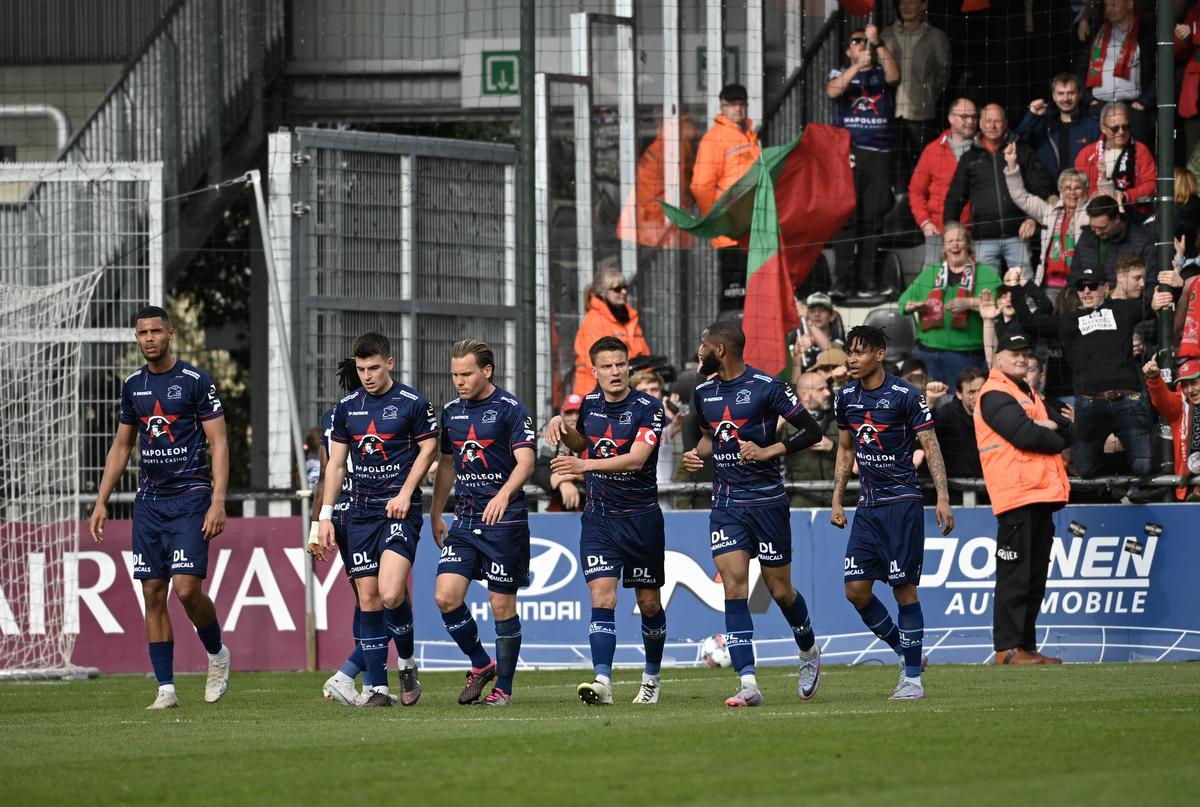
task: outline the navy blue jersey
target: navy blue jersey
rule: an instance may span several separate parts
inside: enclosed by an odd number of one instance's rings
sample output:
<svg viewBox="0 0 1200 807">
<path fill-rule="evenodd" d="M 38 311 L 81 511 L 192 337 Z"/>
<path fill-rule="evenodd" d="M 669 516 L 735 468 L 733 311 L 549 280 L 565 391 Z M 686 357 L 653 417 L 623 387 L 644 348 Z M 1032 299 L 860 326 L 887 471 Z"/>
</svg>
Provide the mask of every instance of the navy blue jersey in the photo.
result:
<svg viewBox="0 0 1200 807">
<path fill-rule="evenodd" d="M 125 379 L 122 390 L 119 419 L 121 424 L 136 426 L 139 434 L 140 462 L 138 497 L 158 497 L 211 489 L 211 476 L 207 455 L 207 440 L 203 430 L 202 422 L 225 416 L 213 380 L 208 374 L 178 359 L 171 369 L 163 373 L 152 373 L 146 364 Z"/>
<path fill-rule="evenodd" d="M 536 439 L 532 421 L 525 408 L 511 393 L 497 387 L 490 395 L 481 400 L 453 399 L 444 405 L 442 415 L 441 452 L 452 456 L 456 473 L 455 494 L 456 499 L 455 518 L 461 520 L 480 519 L 488 503 L 508 481 L 516 467 L 515 450 L 524 447 L 534 450 Z M 518 490 L 510 500 L 500 524 L 527 523 L 527 508 L 523 492 Z"/>
<path fill-rule="evenodd" d="M 353 487 L 352 471 L 353 467 L 353 459 L 348 455 L 347 460 L 347 471 L 343 478 L 342 489 L 334 505 L 335 511 L 343 511 L 348 509 Z M 330 445 L 333 429 L 333 420 L 336 409 L 336 404 L 326 411 L 322 417 L 321 441 L 327 457 L 331 456 Z M 317 492 L 317 497 L 323 497 L 323 490 Z"/>
<path fill-rule="evenodd" d="M 923 393 L 916 387 L 899 377 L 888 373 L 879 387 L 873 390 L 864 390 L 860 381 L 852 381 L 837 391 L 835 399 L 835 413 L 839 428 L 853 433 L 860 480 L 859 506 L 873 506 L 906 499 L 923 500 L 913 460 L 913 453 L 917 446 L 916 433 L 933 428 L 934 422 Z"/>
<path fill-rule="evenodd" d="M 875 65 L 868 70 L 856 74 L 840 97 L 831 100 L 835 125 L 849 130 L 853 147 L 874 151 L 888 151 L 893 145 L 895 136 L 892 122 L 895 114 L 896 89 L 887 83 L 882 65 Z M 835 68 L 829 75 L 828 80 L 832 80 L 846 71 Z"/>
<path fill-rule="evenodd" d="M 344 397 L 335 407 L 332 425 L 331 441 L 349 445 L 347 473 L 353 480 L 351 498 L 353 508 L 358 509 L 382 507 L 399 493 L 408 477 L 418 452 L 418 442 L 437 437 L 438 427 L 433 408 L 428 399 L 406 385 L 394 383 L 385 394 L 375 396 L 361 389 Z M 420 504 L 421 492 L 419 487 L 413 491 L 412 502 Z"/>
<path fill-rule="evenodd" d="M 644 513 L 658 508 L 657 489 L 657 459 L 664 421 L 663 406 L 655 397 L 631 388 L 628 395 L 620 402 L 609 402 L 599 390 L 586 395 L 581 405 L 576 428 L 588 441 L 585 457 L 599 459 L 628 454 L 636 442 L 643 442 L 653 447 L 651 455 L 640 469 L 633 471 L 603 472 L 591 471 L 587 474 L 587 499 L 585 511 L 601 515 L 626 516 Z"/>
<path fill-rule="evenodd" d="M 693 401 L 701 430 L 712 440 L 714 472 L 713 505 L 718 507 L 768 504 L 786 499 L 781 460 L 741 462 L 738 440 L 752 442 L 763 447 L 777 443 L 776 429 L 779 416 L 803 429 L 811 425 L 812 420 L 798 400 L 791 386 L 748 365 L 745 372 L 735 379 L 726 381 L 716 377 L 696 386 Z"/>
</svg>

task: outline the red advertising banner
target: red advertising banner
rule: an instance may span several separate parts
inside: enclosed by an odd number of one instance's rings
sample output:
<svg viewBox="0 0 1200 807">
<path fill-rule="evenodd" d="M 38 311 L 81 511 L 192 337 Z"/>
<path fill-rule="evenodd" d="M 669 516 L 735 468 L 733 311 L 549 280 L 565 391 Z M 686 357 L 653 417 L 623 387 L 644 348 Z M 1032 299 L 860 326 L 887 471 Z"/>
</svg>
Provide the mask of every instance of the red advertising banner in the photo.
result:
<svg viewBox="0 0 1200 807">
<path fill-rule="evenodd" d="M 214 601 L 223 627 L 223 638 L 233 654 L 238 669 L 302 669 L 306 665 L 304 575 L 309 558 L 303 547 L 299 518 L 229 519 L 223 533 L 210 544 L 205 590 Z M 82 527 L 80 552 L 65 561 L 67 570 L 76 565 L 78 590 L 77 607 L 67 609 L 66 630 L 78 633 L 73 659 L 75 664 L 99 668 L 104 673 L 149 671 L 140 581 L 132 579 L 131 521 L 111 521 L 106 524 L 104 544 L 95 545 Z M 331 563 L 315 563 L 315 611 L 320 667 L 337 668 L 351 649 L 351 615 L 355 603 L 338 558 Z M 172 597 L 170 609 L 175 636 L 175 670 L 204 671 L 207 662 L 204 650 L 179 602 Z"/>
</svg>

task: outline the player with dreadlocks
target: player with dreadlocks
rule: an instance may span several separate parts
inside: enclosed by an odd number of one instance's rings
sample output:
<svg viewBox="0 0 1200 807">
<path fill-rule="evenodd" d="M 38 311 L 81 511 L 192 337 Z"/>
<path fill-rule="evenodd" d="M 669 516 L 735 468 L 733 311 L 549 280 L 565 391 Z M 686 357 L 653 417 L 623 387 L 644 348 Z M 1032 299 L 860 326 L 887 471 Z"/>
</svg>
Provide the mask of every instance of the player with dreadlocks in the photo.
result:
<svg viewBox="0 0 1200 807">
<path fill-rule="evenodd" d="M 347 705 L 358 705 L 361 696 L 355 687 L 355 678 L 365 670 L 365 660 L 359 643 L 361 610 L 358 605 L 357 589 L 354 578 L 349 574 L 350 566 L 346 521 L 352 486 L 352 476 L 346 473 L 341 493 L 334 506 L 333 523 L 337 545 L 348 581 L 355 593 L 355 604 L 353 622 L 354 649 L 340 669 L 324 683 L 323 692 L 325 699 Z M 335 405 L 326 410 L 321 420 L 320 473 L 315 489 L 308 546 L 309 552 L 322 560 L 326 560 L 326 552 L 318 541 L 319 519 L 329 454 L 329 442 L 332 434 Z M 357 372 L 355 358 L 349 357 L 339 362 L 337 369 L 338 384 L 347 394 L 360 389 L 362 384 Z"/>
<path fill-rule="evenodd" d="M 888 339 L 881 329 L 858 325 L 847 334 L 848 367 L 851 380 L 836 393 L 835 412 L 840 436 L 836 460 L 831 522 L 840 529 L 848 525 L 842 502 L 854 459 L 859 465 L 860 494 L 844 561 L 845 594 L 869 629 L 902 657 L 902 673 L 891 700 L 923 699 L 923 618 L 917 594 L 922 565 L 925 523 L 922 494 L 912 457 L 919 441 L 937 491 L 936 520 L 944 536 L 953 529 L 954 519 L 950 508 L 945 467 L 933 426 L 934 422 L 923 391 L 883 369 Z M 898 627 L 883 603 L 872 594 L 875 579 L 890 584 L 899 609 Z"/>
</svg>

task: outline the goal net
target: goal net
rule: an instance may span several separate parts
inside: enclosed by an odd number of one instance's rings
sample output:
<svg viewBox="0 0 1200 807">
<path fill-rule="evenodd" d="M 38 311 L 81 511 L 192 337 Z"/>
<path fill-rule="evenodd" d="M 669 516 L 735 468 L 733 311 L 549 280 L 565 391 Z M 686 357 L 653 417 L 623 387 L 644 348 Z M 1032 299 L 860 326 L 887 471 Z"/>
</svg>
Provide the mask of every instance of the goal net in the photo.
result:
<svg viewBox="0 0 1200 807">
<path fill-rule="evenodd" d="M 66 568 L 78 544 L 80 380 L 80 328 L 101 273 L 100 269 L 70 280 L 32 288 L 0 282 L 0 430 L 0 676 L 70 674 L 74 634 L 64 630 L 74 568 Z"/>
</svg>

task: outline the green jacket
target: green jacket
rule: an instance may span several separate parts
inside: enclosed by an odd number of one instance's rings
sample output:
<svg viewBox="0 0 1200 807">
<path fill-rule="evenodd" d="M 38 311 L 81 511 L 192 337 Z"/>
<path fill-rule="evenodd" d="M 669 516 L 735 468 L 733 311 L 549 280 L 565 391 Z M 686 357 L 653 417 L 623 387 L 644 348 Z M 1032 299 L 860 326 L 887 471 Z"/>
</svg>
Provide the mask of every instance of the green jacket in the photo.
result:
<svg viewBox="0 0 1200 807">
<path fill-rule="evenodd" d="M 944 326 L 924 332 L 920 327 L 919 312 L 914 312 L 917 322 L 917 341 L 926 348 L 967 352 L 983 350 L 983 322 L 977 311 L 969 311 L 966 329 L 956 329 L 951 326 L 953 313 L 947 305 L 944 310 Z M 910 301 L 924 302 L 933 290 L 940 265 L 932 265 L 925 268 L 899 298 L 899 309 L 904 315 L 906 303 Z M 979 297 L 985 288 L 994 292 L 1001 284 L 1001 278 L 994 268 L 985 264 L 976 264 L 977 275 L 973 297 Z M 951 274 L 950 283 L 943 293 L 943 301 L 947 303 L 956 296 L 958 285 Z"/>
</svg>

